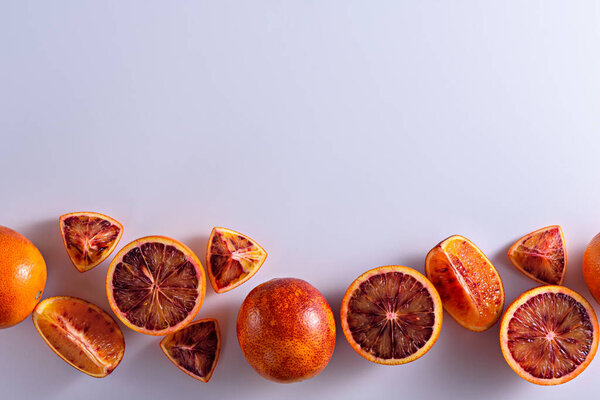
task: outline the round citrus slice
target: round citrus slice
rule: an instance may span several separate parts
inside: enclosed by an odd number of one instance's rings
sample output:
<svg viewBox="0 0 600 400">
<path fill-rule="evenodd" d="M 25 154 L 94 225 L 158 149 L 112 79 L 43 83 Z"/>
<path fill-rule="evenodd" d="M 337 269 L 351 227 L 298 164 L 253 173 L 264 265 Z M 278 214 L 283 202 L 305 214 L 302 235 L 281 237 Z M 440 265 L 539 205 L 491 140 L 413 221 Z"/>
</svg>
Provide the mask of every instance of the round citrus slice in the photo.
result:
<svg viewBox="0 0 600 400">
<path fill-rule="evenodd" d="M 530 278 L 542 284 L 561 285 L 563 281 L 566 269 L 566 251 L 564 237 L 560 226 L 555 225 L 542 228 L 526 235 L 515 242 L 508 251 L 508 256 L 511 262 L 517 269 Z"/>
<path fill-rule="evenodd" d="M 218 227 L 214 227 L 209 238 L 207 252 L 207 265 L 208 275 L 212 286 L 217 293 L 222 293 L 228 291 L 237 287 L 248 280 L 257 272 L 264 262 L 267 256 L 267 252 L 252 239 L 238 232 L 229 229 Z"/>
<path fill-rule="evenodd" d="M 525 292 L 508 307 L 502 319 L 500 327 L 500 343 L 503 355 L 510 367 L 525 380 L 540 385 L 554 385 L 564 383 L 576 377 L 590 364 L 597 350 L 599 337 L 597 319 L 591 306 L 583 297 L 568 288 L 560 286 L 541 286 Z"/>
<path fill-rule="evenodd" d="M 204 298 L 206 281 L 202 265 L 194 253 L 185 245 L 173 239 L 160 236 L 149 236 L 134 241 L 125 246 L 114 258 L 109 267 L 107 277 L 107 295 L 112 310 L 123 323 L 135 331 L 152 335 L 164 335 L 181 328 L 191 322 L 200 309 Z"/>
<path fill-rule="evenodd" d="M 63 241 L 69 257 L 78 271 L 83 272 L 87 271 L 98 265 L 108 257 L 116 247 L 123 233 L 123 228 L 121 224 L 112 218 L 102 214 L 93 212 L 75 212 L 63 215 L 59 219 L 59 223 Z"/>
<path fill-rule="evenodd" d="M 106 376 L 112 372 L 120 362 L 124 354 L 125 344 L 122 332 L 116 322 L 104 311 L 95 305 L 79 298 L 67 297 L 51 297 L 40 302 L 34 310 L 32 316 L 34 325 L 38 332 L 51 349 L 65 361 L 77 369 L 91 376 L 100 378 Z"/>
<path fill-rule="evenodd" d="M 458 235 L 454 235 L 443 241 L 433 248 L 426 257 L 426 274 L 438 291 L 447 312 L 462 326 L 473 331 L 483 331 L 494 325 L 500 317 L 504 306 L 504 291 L 501 279 L 495 268 L 483 253 L 470 240 Z"/>
<path fill-rule="evenodd" d="M 350 285 L 343 298 L 341 308 L 341 324 L 346 339 L 355 351 L 367 360 L 380 364 L 395 365 L 411 362 L 423 356 L 433 345 L 437 339 L 441 329 L 443 310 L 440 298 L 435 288 L 427 278 L 411 268 L 400 266 L 386 266 L 373 269 L 362 274 Z"/>
<path fill-rule="evenodd" d="M 220 332 L 217 320 L 213 319 L 204 319 L 192 323 L 183 328 L 164 337 L 160 343 L 161 348 L 165 355 L 181 370 L 190 376 L 203 382 L 208 382 L 212 375 L 218 360 L 221 344 Z"/>
</svg>

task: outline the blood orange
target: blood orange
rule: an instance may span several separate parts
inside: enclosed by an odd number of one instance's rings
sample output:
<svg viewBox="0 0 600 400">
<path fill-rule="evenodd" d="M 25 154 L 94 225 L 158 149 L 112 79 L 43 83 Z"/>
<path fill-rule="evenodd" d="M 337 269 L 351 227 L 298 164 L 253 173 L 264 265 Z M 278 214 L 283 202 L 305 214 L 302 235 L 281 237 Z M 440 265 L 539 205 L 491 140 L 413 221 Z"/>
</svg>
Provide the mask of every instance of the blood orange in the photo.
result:
<svg viewBox="0 0 600 400">
<path fill-rule="evenodd" d="M 582 267 L 583 275 L 587 286 L 593 296 L 598 303 L 600 303 L 600 232 L 589 243 L 584 253 Z"/>
<path fill-rule="evenodd" d="M 504 306 L 504 291 L 501 279 L 495 268 L 483 253 L 470 240 L 458 235 L 454 235 L 441 242 L 428 253 L 425 266 L 426 274 L 438 291 L 445 309 L 461 326 L 473 331 L 484 331 L 496 323 L 500 317 Z"/>
<path fill-rule="evenodd" d="M 160 236 L 148 236 L 132 242 L 119 251 L 109 266 L 107 277 L 107 293 L 110 306 L 120 320 L 133 330 L 150 335 L 164 335 L 181 328 L 191 322 L 200 309 L 204 298 L 206 281 L 204 271 L 200 262 L 194 253 L 185 245 L 173 239 Z"/>
<path fill-rule="evenodd" d="M 534 280 L 542 284 L 561 285 L 563 281 L 566 269 L 566 250 L 563 233 L 559 225 L 555 225 L 542 228 L 526 235 L 515 242 L 508 252 L 508 256 L 512 264 L 525 275 Z"/>
<path fill-rule="evenodd" d="M 63 241 L 67 252 L 72 262 L 79 272 L 83 272 L 87 271 L 98 265 L 108 257 L 116 247 L 123 233 L 123 228 L 121 224 L 112 218 L 102 214 L 93 212 L 75 212 L 63 215 L 59 219 L 59 223 Z"/>
<path fill-rule="evenodd" d="M 125 344 L 121 330 L 114 320 L 105 312 L 93 304 L 81 299 L 70 297 L 51 297 L 40 302 L 36 307 L 32 315 L 34 325 L 41 336 L 51 349 L 65 361 L 77 369 L 91 376 L 100 378 L 106 376 L 112 372 L 120 362 L 124 354 Z"/>
<path fill-rule="evenodd" d="M 400 266 L 386 266 L 373 269 L 363 274 L 352 283 L 343 297 L 341 309 L 341 321 L 344 335 L 354 350 L 367 360 L 380 364 L 391 365 L 403 364 L 420 358 L 431 348 L 437 339 L 441 330 L 443 311 L 441 300 L 436 290 L 426 277 L 411 268 Z"/>
<path fill-rule="evenodd" d="M 583 297 L 568 288 L 560 286 L 541 286 L 525 292 L 508 307 L 502 319 L 500 329 L 500 343 L 503 355 L 510 367 L 525 380 L 542 385 L 554 385 L 566 382 L 574 378 L 584 370 L 592 360 L 598 347 L 598 322 L 591 306 Z"/>
<path fill-rule="evenodd" d="M 183 328 L 164 337 L 160 343 L 161 348 L 166 356 L 181 370 L 190 376 L 203 382 L 208 382 L 212 375 L 219 357 L 221 342 L 219 326 L 216 319 L 204 319 L 192 323 Z"/>
<path fill-rule="evenodd" d="M 222 293 L 228 291 L 237 287 L 248 280 L 257 272 L 264 262 L 267 256 L 267 252 L 252 239 L 238 232 L 225 228 L 215 227 L 212 231 L 208 242 L 207 255 L 207 265 L 208 275 L 212 286 L 217 293 Z"/>
</svg>

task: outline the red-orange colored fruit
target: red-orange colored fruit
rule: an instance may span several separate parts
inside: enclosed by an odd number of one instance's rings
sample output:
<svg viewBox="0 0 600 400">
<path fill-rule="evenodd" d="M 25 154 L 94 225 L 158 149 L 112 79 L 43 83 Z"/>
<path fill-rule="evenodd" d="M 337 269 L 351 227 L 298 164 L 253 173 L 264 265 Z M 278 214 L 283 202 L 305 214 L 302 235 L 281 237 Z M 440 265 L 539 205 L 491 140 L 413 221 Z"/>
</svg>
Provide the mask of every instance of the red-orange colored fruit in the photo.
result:
<svg viewBox="0 0 600 400">
<path fill-rule="evenodd" d="M 237 317 L 237 334 L 240 347 L 249 364 L 263 377 L 281 383 L 288 383 L 304 380 L 315 376 L 325 368 L 333 354 L 335 343 L 335 324 L 333 314 L 327 301 L 317 289 L 305 281 L 293 278 L 282 278 L 270 280 L 256 287 L 248 295 L 242 304 Z"/>
<path fill-rule="evenodd" d="M 125 348 L 124 338 L 118 325 L 107 313 L 93 304 L 79 298 L 67 297 L 51 297 L 40 302 L 35 309 L 32 316 L 34 325 L 38 332 L 51 349 L 65 361 L 75 368 L 91 376 L 99 378 L 104 377 L 111 373 L 121 361 Z"/>
<path fill-rule="evenodd" d="M 428 253 L 426 260 L 426 275 L 436 288 L 441 298 L 445 310 L 462 326 L 473 331 L 483 331 L 494 325 L 500 317 L 504 306 L 504 291 L 501 279 L 495 268 L 483 253 L 471 242 L 462 236 L 454 235 L 441 242 Z"/>
<path fill-rule="evenodd" d="M 267 252 L 252 239 L 238 232 L 226 228 L 214 227 L 209 238 L 207 252 L 207 267 L 209 279 L 214 290 L 218 293 L 222 293 L 238 287 L 249 279 L 257 272 L 264 262 L 267 256 Z"/>
<path fill-rule="evenodd" d="M 542 286 L 527 291 L 517 298 L 507 309 L 501 321 L 499 338 L 503 355 L 510 367 L 525 380 L 540 385 L 555 385 L 567 382 L 581 373 L 593 359 L 598 346 L 598 322 L 591 306 L 583 297 L 568 288 L 560 286 Z"/>
<path fill-rule="evenodd" d="M 200 262 L 194 253 L 185 245 L 173 239 L 160 236 L 149 236 L 134 241 L 124 247 L 114 258 L 109 267 L 106 282 L 108 299 L 112 310 L 123 323 L 135 331 L 152 335 L 165 335 L 183 327 L 190 323 L 198 312 L 204 299 L 206 282 L 204 271 Z"/>
<path fill-rule="evenodd" d="M 542 228 L 526 235 L 515 242 L 508 251 L 508 256 L 511 262 L 517 269 L 530 278 L 542 284 L 561 285 L 563 281 L 566 269 L 566 248 L 563 234 L 560 226 L 555 225 Z"/>
<path fill-rule="evenodd" d="M 341 308 L 341 321 L 344 334 L 349 343 L 356 352 L 369 361 L 387 365 L 397 365 L 413 361 L 424 355 L 433 345 L 437 339 L 441 330 L 443 311 L 441 300 L 435 288 L 427 278 L 413 269 L 401 266 L 386 266 L 373 269 L 361 275 L 350 285 L 343 298 Z"/>
<path fill-rule="evenodd" d="M 79 272 L 84 272 L 89 270 L 98 265 L 108 257 L 116 247 L 123 233 L 123 228 L 121 224 L 112 218 L 102 214 L 93 212 L 75 212 L 63 215 L 59 219 L 59 223 L 64 245 L 70 259 Z"/>
<path fill-rule="evenodd" d="M 161 348 L 165 355 L 181 370 L 190 376 L 203 382 L 208 382 L 212 375 L 218 360 L 221 344 L 220 332 L 217 320 L 213 319 L 204 319 L 192 323 L 183 328 L 164 337 L 160 343 Z"/>
<path fill-rule="evenodd" d="M 583 275 L 586 283 L 591 293 L 597 302 L 600 303 L 600 234 L 597 234 L 588 245 L 584 253 L 583 260 Z"/>
<path fill-rule="evenodd" d="M 46 282 L 46 264 L 39 250 L 24 236 L 9 228 L 0 226 L 0 328 L 8 328 L 22 321 L 31 314 L 34 308 L 41 298 Z"/>
</svg>

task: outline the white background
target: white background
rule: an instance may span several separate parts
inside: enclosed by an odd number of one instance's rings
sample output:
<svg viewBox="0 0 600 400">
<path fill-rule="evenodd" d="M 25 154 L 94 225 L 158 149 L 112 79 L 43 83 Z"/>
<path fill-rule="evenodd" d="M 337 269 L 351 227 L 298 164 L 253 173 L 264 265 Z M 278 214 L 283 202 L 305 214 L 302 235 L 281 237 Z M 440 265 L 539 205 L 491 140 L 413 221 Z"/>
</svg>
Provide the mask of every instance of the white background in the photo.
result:
<svg viewBox="0 0 600 400">
<path fill-rule="evenodd" d="M 175 368 L 159 350 L 159 338 L 141 335 L 121 325 L 128 345 L 121 365 L 106 379 L 94 379 L 74 370 L 48 349 L 29 320 L 0 332 L 0 384 L 3 398 L 109 399 L 180 398 L 198 399 L 417 398 L 561 398 L 597 394 L 600 359 L 572 382 L 549 389 L 524 382 L 507 365 L 500 354 L 497 325 L 484 333 L 470 333 L 445 314 L 441 336 L 430 352 L 411 364 L 393 367 L 374 365 L 354 353 L 339 330 L 339 305 L 345 289 L 362 272 L 380 265 L 403 264 L 422 271 L 426 253 L 443 238 L 456 233 L 469 237 L 492 259 L 504 282 L 507 303 L 534 284 L 509 265 L 505 252 L 517 237 L 548 224 L 561 224 L 567 237 L 568 267 L 565 284 L 592 300 L 581 275 L 581 260 L 586 244 L 600 229 L 599 149 L 600 145 L 600 4 L 591 1 L 232 1 L 3 1 L 0 6 L 0 223 L 24 233 L 40 248 L 49 266 L 45 295 L 77 295 L 108 309 L 104 286 L 108 261 L 91 271 L 80 275 L 69 262 L 59 235 L 57 216 L 70 211 L 89 210 L 107 213 L 124 223 L 125 231 L 119 247 L 140 236 L 159 233 L 181 240 L 202 256 L 212 226 L 226 226 L 251 235 L 270 252 L 265 265 L 250 281 L 231 292 L 217 295 L 209 288 L 198 318 L 217 317 L 222 327 L 224 344 L 213 378 L 207 385 L 193 380 Z M 316 286 L 328 299 L 338 319 L 337 347 L 329 366 L 317 378 L 290 386 L 264 381 L 247 364 L 236 341 L 235 321 L 240 302 L 254 286 L 272 277 L 301 277 Z"/>
</svg>

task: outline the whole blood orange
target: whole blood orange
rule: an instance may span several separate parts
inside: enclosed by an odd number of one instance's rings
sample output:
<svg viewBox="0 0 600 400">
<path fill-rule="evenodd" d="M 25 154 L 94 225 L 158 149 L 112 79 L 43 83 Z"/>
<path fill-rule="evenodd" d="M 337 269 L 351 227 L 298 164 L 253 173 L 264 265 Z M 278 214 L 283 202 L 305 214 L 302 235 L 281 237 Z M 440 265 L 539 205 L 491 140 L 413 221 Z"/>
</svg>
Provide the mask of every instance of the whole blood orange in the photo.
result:
<svg viewBox="0 0 600 400">
<path fill-rule="evenodd" d="M 484 331 L 496 323 L 500 317 L 504 306 L 504 291 L 501 279 L 495 268 L 483 253 L 469 240 L 456 234 L 441 242 L 427 254 L 425 266 L 426 274 L 438 291 L 445 309 L 461 326 L 473 331 Z"/>
<path fill-rule="evenodd" d="M 120 362 L 124 354 L 125 344 L 121 330 L 115 321 L 104 311 L 95 305 L 79 298 L 67 297 L 51 297 L 40 302 L 35 309 L 32 316 L 34 325 L 41 336 L 51 349 L 65 361 L 75 368 L 91 376 L 100 378 L 106 376 L 112 372 Z"/>
<path fill-rule="evenodd" d="M 525 292 L 508 307 L 501 321 L 499 338 L 503 355 L 510 367 L 520 376 L 527 381 L 542 385 L 554 385 L 566 382 L 576 377 L 589 365 L 595 355 L 598 345 L 598 322 L 591 306 L 583 297 L 568 288 L 560 286 L 541 286 Z"/>
<path fill-rule="evenodd" d="M 272 279 L 256 287 L 248 295 L 242 304 L 237 317 L 237 336 L 242 351 L 249 364 L 263 377 L 281 383 L 295 382 L 313 377 L 323 370 L 328 363 L 334 350 L 336 329 L 333 314 L 327 301 L 319 291 L 304 280 L 292 278 Z"/>
<path fill-rule="evenodd" d="M 555 225 L 542 228 L 526 235 L 515 242 L 508 251 L 508 256 L 512 264 L 525 275 L 541 284 L 561 285 L 563 281 L 566 269 L 566 248 L 563 234 L 560 226 Z"/>
<path fill-rule="evenodd" d="M 112 218 L 102 214 L 93 212 L 74 212 L 60 216 L 59 221 L 63 242 L 70 259 L 79 272 L 84 272 L 93 268 L 98 265 L 108 257 L 116 247 L 123 233 L 123 228 L 121 224 Z"/>
<path fill-rule="evenodd" d="M 34 308 L 41 298 L 46 283 L 46 264 L 39 250 L 24 236 L 9 228 L 0 226 L 0 328 L 8 328 L 22 321 L 31 314 Z"/>
<path fill-rule="evenodd" d="M 583 275 L 587 286 L 596 301 L 600 303 L 600 232 L 591 241 L 588 245 L 584 253 L 583 260 Z"/>
<path fill-rule="evenodd" d="M 119 251 L 109 266 L 106 283 L 108 300 L 112 310 L 123 323 L 135 331 L 152 335 L 164 335 L 181 328 L 191 322 L 201 307 L 205 293 L 206 279 L 202 265 L 194 253 L 185 245 L 173 239 L 161 236 L 149 236 L 131 242 Z"/>
<path fill-rule="evenodd" d="M 345 337 L 356 352 L 368 360 L 379 364 L 392 365 L 403 364 L 420 358 L 431 348 L 437 339 L 441 329 L 443 312 L 442 303 L 436 289 L 426 277 L 411 268 L 400 266 L 386 266 L 373 269 L 363 274 L 352 283 L 343 297 L 341 309 L 341 323 Z"/>
</svg>

